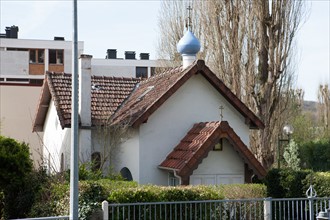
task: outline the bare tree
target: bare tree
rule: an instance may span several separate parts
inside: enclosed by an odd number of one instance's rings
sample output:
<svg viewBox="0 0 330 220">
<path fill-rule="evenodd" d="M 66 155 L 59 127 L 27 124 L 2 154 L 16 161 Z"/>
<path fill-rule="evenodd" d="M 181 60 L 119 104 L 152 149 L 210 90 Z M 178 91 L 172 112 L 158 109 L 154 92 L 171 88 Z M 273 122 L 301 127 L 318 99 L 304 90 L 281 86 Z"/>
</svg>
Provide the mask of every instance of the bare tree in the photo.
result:
<svg viewBox="0 0 330 220">
<path fill-rule="evenodd" d="M 330 132 L 329 128 L 330 120 L 330 89 L 328 84 L 324 84 L 326 85 L 320 85 L 319 88 L 318 93 L 319 107 L 318 105 L 320 121 L 322 127 L 324 127 L 325 133 Z M 329 133 L 328 135 L 330 135 Z"/>
<path fill-rule="evenodd" d="M 96 133 L 97 137 L 96 139 L 100 148 L 101 157 L 99 163 L 99 169 L 104 171 L 110 172 L 114 165 L 117 161 L 116 160 L 118 153 L 120 153 L 120 145 L 128 139 L 130 138 L 130 132 L 129 125 L 126 123 L 118 124 L 114 125 L 110 124 L 110 119 L 109 122 L 101 126 L 96 126 Z M 97 161 L 91 161 L 94 163 Z"/>
<path fill-rule="evenodd" d="M 201 56 L 224 83 L 251 109 L 265 122 L 265 129 L 257 132 L 252 132 L 251 144 L 252 150 L 265 167 L 269 168 L 274 161 L 274 150 L 276 146 L 279 127 L 284 123 L 286 114 L 292 93 L 290 93 L 293 79 L 294 37 L 304 16 L 304 2 L 279 0 L 270 1 L 258 0 L 253 1 L 247 0 L 232 0 L 224 1 L 211 0 L 207 1 L 196 1 L 192 4 L 194 9 L 193 18 L 194 33 L 200 39 L 202 47 Z M 161 37 L 160 41 L 162 56 L 178 60 L 175 46 L 182 35 L 184 28 L 184 18 L 181 18 L 188 2 L 178 1 L 163 1 L 159 20 L 160 22 Z"/>
</svg>

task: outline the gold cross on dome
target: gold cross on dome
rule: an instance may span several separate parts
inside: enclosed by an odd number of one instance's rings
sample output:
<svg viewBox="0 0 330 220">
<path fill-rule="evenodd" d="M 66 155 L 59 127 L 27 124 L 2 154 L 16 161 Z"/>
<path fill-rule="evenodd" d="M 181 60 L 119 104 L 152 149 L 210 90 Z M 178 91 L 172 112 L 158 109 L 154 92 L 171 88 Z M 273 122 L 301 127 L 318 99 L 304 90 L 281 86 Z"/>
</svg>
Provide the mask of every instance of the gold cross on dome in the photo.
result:
<svg viewBox="0 0 330 220">
<path fill-rule="evenodd" d="M 223 119 L 223 113 L 224 107 L 222 105 L 219 107 L 220 111 L 220 121 L 224 120 Z"/>
</svg>

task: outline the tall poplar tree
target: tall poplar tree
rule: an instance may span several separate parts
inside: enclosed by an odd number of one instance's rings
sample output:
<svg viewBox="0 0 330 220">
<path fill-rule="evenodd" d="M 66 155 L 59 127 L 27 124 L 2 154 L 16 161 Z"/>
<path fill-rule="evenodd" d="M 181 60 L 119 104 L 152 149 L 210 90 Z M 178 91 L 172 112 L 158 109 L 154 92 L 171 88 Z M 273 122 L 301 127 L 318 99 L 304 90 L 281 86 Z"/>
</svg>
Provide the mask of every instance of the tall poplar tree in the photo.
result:
<svg viewBox="0 0 330 220">
<path fill-rule="evenodd" d="M 206 63 L 231 90 L 252 110 L 261 118 L 265 125 L 265 130 L 251 132 L 251 142 L 252 150 L 263 165 L 268 168 L 274 163 L 278 135 L 288 116 L 288 107 L 292 94 L 292 89 L 294 69 L 294 57 L 295 53 L 294 40 L 299 27 L 305 16 L 305 1 L 298 1 L 276 0 L 271 1 L 259 0 L 228 0 L 222 1 L 214 0 L 206 1 L 163 1 L 160 12 L 159 19 L 160 38 L 159 45 L 159 57 L 179 61 L 180 57 L 176 51 L 176 45 L 184 33 L 187 7 L 190 3 L 193 9 L 192 16 L 193 31 L 200 40 L 202 47 L 199 58 L 205 59 Z"/>
</svg>

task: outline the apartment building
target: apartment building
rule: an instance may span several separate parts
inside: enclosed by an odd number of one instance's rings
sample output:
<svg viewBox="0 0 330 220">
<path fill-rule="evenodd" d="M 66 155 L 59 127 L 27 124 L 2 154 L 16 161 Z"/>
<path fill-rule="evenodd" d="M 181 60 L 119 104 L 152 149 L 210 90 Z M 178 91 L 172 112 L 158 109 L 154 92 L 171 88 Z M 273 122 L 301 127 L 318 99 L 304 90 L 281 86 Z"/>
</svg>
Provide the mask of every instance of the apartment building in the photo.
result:
<svg viewBox="0 0 330 220">
<path fill-rule="evenodd" d="M 72 64 L 72 58 L 71 41 L 67 41 L 62 37 L 56 37 L 52 40 L 20 39 L 18 37 L 19 28 L 16 26 L 6 27 L 6 34 L 0 34 L 0 135 L 7 136 L 29 144 L 31 155 L 34 161 L 35 167 L 41 163 L 42 148 L 42 133 L 32 133 L 32 121 L 34 117 L 36 107 L 39 99 L 42 83 L 43 85 L 44 75 L 46 71 L 64 72 L 71 72 Z M 79 41 L 78 46 L 79 54 L 83 53 L 84 43 Z"/>
<path fill-rule="evenodd" d="M 28 39 L 18 39 L 19 28 L 15 26 L 5 28 L 6 33 L 0 34 L 0 135 L 8 136 L 23 142 L 29 143 L 32 157 L 36 166 L 40 165 L 43 146 L 42 139 L 43 133 L 32 133 L 32 124 L 40 95 L 41 89 L 46 71 L 72 73 L 72 42 L 66 40 L 62 37 L 55 37 L 50 40 Z M 157 60 L 149 60 L 149 53 L 141 53 L 138 60 L 135 51 L 126 51 L 123 58 L 117 56 L 117 49 L 107 49 L 105 54 L 105 58 L 92 58 L 92 74 L 100 76 L 111 76 L 128 77 L 147 78 L 151 76 L 155 73 L 155 68 L 161 65 Z M 78 41 L 78 56 L 84 53 L 84 42 Z"/>
</svg>

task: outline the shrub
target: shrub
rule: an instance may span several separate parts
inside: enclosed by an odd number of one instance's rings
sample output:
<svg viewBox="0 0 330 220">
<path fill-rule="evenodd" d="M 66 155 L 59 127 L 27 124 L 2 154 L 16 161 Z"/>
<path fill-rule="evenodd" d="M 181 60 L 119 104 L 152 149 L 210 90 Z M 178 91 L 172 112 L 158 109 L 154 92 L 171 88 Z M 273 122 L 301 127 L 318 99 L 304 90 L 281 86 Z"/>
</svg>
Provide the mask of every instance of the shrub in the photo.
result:
<svg viewBox="0 0 330 220">
<path fill-rule="evenodd" d="M 302 144 L 299 147 L 299 156 L 301 160 L 301 167 L 305 168 L 306 169 L 311 169 L 314 171 L 329 171 L 330 169 L 330 140 L 321 140 L 314 142 L 310 142 Z"/>
<path fill-rule="evenodd" d="M 31 201 L 33 198 L 34 183 L 31 182 L 32 172 L 32 161 L 30 157 L 28 145 L 24 143 L 20 143 L 13 139 L 1 136 L 0 137 L 0 190 L 3 194 L 3 201 L 1 202 L 3 205 L 3 216 L 6 218 L 13 218 L 24 217 L 31 206 Z"/>
<path fill-rule="evenodd" d="M 309 173 L 313 172 L 309 170 L 295 171 L 291 169 L 271 169 L 268 173 L 264 180 L 264 182 L 267 187 L 267 196 L 275 198 L 296 198 L 305 197 L 305 191 L 309 188 L 303 183 Z"/>
<path fill-rule="evenodd" d="M 115 190 L 109 195 L 108 200 L 111 203 L 126 203 L 149 202 L 158 202 L 181 201 L 211 200 L 231 199 L 250 198 L 263 198 L 266 194 L 266 186 L 259 184 L 233 184 L 231 185 L 207 186 L 183 186 L 173 187 L 151 186 L 143 186 L 125 189 L 121 188 Z"/>
<path fill-rule="evenodd" d="M 114 189 L 121 188 L 126 189 L 132 187 L 137 187 L 137 184 L 134 182 L 122 181 L 114 181 L 107 179 L 100 179 L 102 180 L 97 180 L 79 181 L 79 219 L 89 219 L 89 216 L 95 212 L 96 210 L 100 208 L 102 203 Z M 38 217 L 42 216 L 45 217 L 52 216 L 69 215 L 70 188 L 69 183 L 57 181 L 49 183 L 49 185 L 45 185 L 39 193 L 39 196 L 37 200 L 33 205 L 29 214 L 29 217 Z"/>
<path fill-rule="evenodd" d="M 213 200 L 232 199 L 247 198 L 252 196 L 256 198 L 264 197 L 266 190 L 264 185 L 252 184 L 234 184 L 232 185 L 204 186 L 206 185 L 192 186 L 164 187 L 160 186 L 141 186 L 136 188 L 124 189 L 119 189 L 114 191 L 109 195 L 108 200 L 111 203 L 128 203 L 151 202 L 162 202 L 185 201 Z M 242 210 L 247 208 L 248 204 L 244 204 L 233 202 L 229 204 L 226 203 L 214 206 L 210 205 L 201 206 L 189 205 L 159 206 L 155 209 L 146 208 L 142 213 L 139 209 L 129 209 L 122 207 L 109 212 L 110 216 L 115 219 L 122 219 L 129 216 L 134 216 L 138 218 L 150 218 L 150 216 L 162 216 L 166 215 L 170 219 L 190 219 L 192 215 L 196 219 L 202 219 L 210 217 L 216 213 L 221 216 L 225 216 L 226 219 L 230 217 L 234 213 L 230 213 L 228 206 L 241 206 Z M 239 213 L 237 213 L 236 218 L 240 218 Z"/>
<path fill-rule="evenodd" d="M 312 184 L 316 192 L 318 197 L 330 197 L 330 172 L 315 172 L 317 173 L 312 173 L 308 175 L 304 181 L 304 183 L 306 187 Z"/>
<path fill-rule="evenodd" d="M 285 149 L 283 155 L 283 156 L 286 162 L 288 167 L 294 170 L 300 170 L 300 163 L 299 152 L 299 148 L 297 144 L 294 140 L 290 140 L 289 144 L 288 145 Z"/>
<path fill-rule="evenodd" d="M 204 200 L 220 200 L 225 198 L 229 199 L 246 198 L 257 198 L 264 197 L 266 189 L 264 185 L 256 184 L 242 184 L 211 186 L 187 186 L 169 187 L 150 185 L 144 185 L 138 186 L 137 182 L 125 181 L 114 181 L 107 179 L 98 180 L 80 181 L 79 184 L 79 219 L 90 219 L 91 215 L 101 208 L 102 201 L 106 200 L 110 203 L 126 203 L 149 202 L 191 201 Z M 38 201 L 32 207 L 29 217 L 69 215 L 69 183 L 58 182 L 56 183 L 51 183 L 48 187 L 44 187 L 39 194 Z"/>
<path fill-rule="evenodd" d="M 45 217 L 49 216 L 68 215 L 69 211 L 69 203 L 70 197 L 69 184 L 64 182 L 64 183 L 59 181 L 54 177 L 48 177 L 48 179 L 44 181 L 40 187 L 38 192 L 36 194 L 36 199 L 32 206 L 30 211 L 28 215 L 30 217 L 41 217 L 39 216 Z"/>
<path fill-rule="evenodd" d="M 221 185 L 224 197 L 227 199 L 237 199 L 256 198 L 262 198 L 266 197 L 267 193 L 266 186 L 262 184 L 230 184 L 228 185 Z"/>
</svg>

